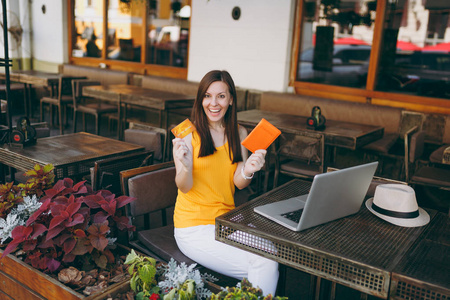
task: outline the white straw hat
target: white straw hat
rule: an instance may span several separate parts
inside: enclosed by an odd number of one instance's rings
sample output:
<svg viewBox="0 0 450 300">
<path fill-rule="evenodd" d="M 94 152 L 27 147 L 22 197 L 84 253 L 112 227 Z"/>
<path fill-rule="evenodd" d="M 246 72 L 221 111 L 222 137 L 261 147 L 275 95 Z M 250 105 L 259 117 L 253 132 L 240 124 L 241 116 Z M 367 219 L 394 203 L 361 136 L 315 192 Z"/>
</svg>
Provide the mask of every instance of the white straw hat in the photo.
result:
<svg viewBox="0 0 450 300">
<path fill-rule="evenodd" d="M 406 227 L 416 227 L 423 226 L 429 223 L 430 218 L 427 212 L 418 206 L 413 188 L 409 186 L 401 184 L 384 184 L 376 186 L 374 197 L 367 200 L 366 203 L 366 207 L 374 214 L 384 220 L 396 225 Z"/>
</svg>

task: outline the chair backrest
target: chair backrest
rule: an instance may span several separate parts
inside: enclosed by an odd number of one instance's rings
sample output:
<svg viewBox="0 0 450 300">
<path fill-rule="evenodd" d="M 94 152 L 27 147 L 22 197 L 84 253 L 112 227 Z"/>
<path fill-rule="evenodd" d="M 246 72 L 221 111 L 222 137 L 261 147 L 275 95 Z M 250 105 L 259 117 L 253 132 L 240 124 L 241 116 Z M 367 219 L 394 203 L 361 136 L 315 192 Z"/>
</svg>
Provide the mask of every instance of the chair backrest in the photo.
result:
<svg viewBox="0 0 450 300">
<path fill-rule="evenodd" d="M 149 151 L 141 152 L 100 160 L 95 162 L 92 183 L 94 190 L 107 189 L 116 194 L 121 194 L 120 179 L 120 172 L 122 171 L 136 168 L 146 166 L 153 164 L 153 152 Z"/>
<path fill-rule="evenodd" d="M 149 125 L 136 123 L 130 123 L 129 128 L 124 131 L 124 141 L 127 142 L 144 146 L 146 150 L 154 152 L 154 158 L 155 162 L 163 162 L 165 157 L 166 149 L 167 134 L 166 130 L 161 128 L 155 127 Z"/>
<path fill-rule="evenodd" d="M 37 123 L 31 123 L 31 127 L 32 125 L 36 131 L 36 138 L 39 138 L 50 137 L 51 133 L 50 127 L 49 126 L 47 122 L 41 122 Z"/>
<path fill-rule="evenodd" d="M 402 111 L 400 123 L 399 128 L 399 135 L 401 139 L 403 139 L 405 134 L 412 128 L 417 127 L 418 127 L 418 130 L 422 130 L 423 124 L 425 120 L 425 114 L 419 112 L 407 111 Z"/>
<path fill-rule="evenodd" d="M 101 85 L 101 82 L 99 81 L 87 79 L 78 79 L 72 81 L 72 85 L 73 105 L 76 110 L 78 104 L 83 97 L 82 91 L 85 86 Z"/>
<path fill-rule="evenodd" d="M 72 96 L 73 91 L 72 86 L 72 81 L 74 81 L 76 79 L 72 77 L 66 77 L 62 76 L 59 78 L 57 94 L 57 98 L 60 102 L 64 95 L 65 96 Z"/>
<path fill-rule="evenodd" d="M 131 170 L 120 172 L 122 192 L 125 195 L 137 198 L 126 206 L 127 215 L 130 219 L 133 225 L 137 227 L 138 232 L 140 228 L 147 229 L 154 227 L 166 226 L 171 221 L 170 216 L 176 201 L 178 190 L 175 181 L 175 167 L 173 161 L 139 168 Z M 130 240 L 133 240 L 133 236 L 137 233 L 130 232 Z M 160 222 L 155 225 L 155 219 Z M 150 221 L 150 215 L 152 215 L 152 219 Z"/>
<path fill-rule="evenodd" d="M 284 158 L 288 158 L 309 165 L 316 165 L 320 173 L 324 173 L 324 151 L 325 143 L 323 134 L 309 131 L 301 131 L 295 134 L 291 133 L 283 133 L 278 139 L 277 160 Z"/>
<path fill-rule="evenodd" d="M 404 134 L 404 139 L 405 155 L 404 159 L 405 175 L 405 181 L 409 182 L 410 177 L 412 170 L 411 168 L 413 164 L 415 164 L 416 160 L 422 156 L 424 151 L 424 145 L 425 141 L 426 133 L 425 131 L 420 130 L 418 126 L 415 126 Z"/>
</svg>

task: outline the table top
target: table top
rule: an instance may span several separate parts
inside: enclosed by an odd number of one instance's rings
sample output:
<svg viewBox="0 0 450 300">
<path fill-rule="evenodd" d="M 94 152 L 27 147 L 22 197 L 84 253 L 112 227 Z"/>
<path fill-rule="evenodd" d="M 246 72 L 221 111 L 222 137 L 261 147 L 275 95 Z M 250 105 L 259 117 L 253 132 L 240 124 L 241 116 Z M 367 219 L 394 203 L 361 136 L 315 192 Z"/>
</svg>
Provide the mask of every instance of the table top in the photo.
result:
<svg viewBox="0 0 450 300">
<path fill-rule="evenodd" d="M 264 217 L 254 213 L 253 208 L 257 206 L 286 199 L 309 192 L 311 182 L 295 179 L 246 203 L 216 219 L 216 239 L 223 242 L 269 258 L 278 262 L 341 284 L 369 294 L 384 298 L 388 296 L 391 273 L 399 261 L 426 227 L 410 228 L 395 226 L 378 218 L 371 213 L 362 205 L 360 211 L 356 214 L 299 232 L 292 231 Z M 431 211 L 430 216 L 435 216 Z"/>
<path fill-rule="evenodd" d="M 137 86 L 124 84 L 119 84 L 115 85 L 88 86 L 83 87 L 83 95 L 103 100 L 117 102 L 134 105 L 163 110 L 170 108 L 173 106 L 177 108 L 187 106 L 191 106 L 195 98 L 195 96 L 176 93 L 159 90 L 145 88 Z"/>
<path fill-rule="evenodd" d="M 76 166 L 82 163 L 92 162 L 96 160 L 110 157 L 118 155 L 122 155 L 145 150 L 142 146 L 83 132 L 56 136 L 38 139 L 35 145 L 32 145 L 22 148 L 6 145 L 0 148 L 0 163 L 16 168 L 18 170 L 26 171 L 32 169 L 35 164 L 45 165 L 51 163 L 56 169 Z"/>
<path fill-rule="evenodd" d="M 16 70 L 18 71 L 12 70 L 14 71 L 10 71 L 10 79 L 11 81 L 37 85 L 48 86 L 58 83 L 60 77 L 66 77 L 66 75 L 55 73 L 41 71 L 35 70 Z M 5 79 L 6 75 L 4 71 L 0 71 L 0 79 Z"/>
<path fill-rule="evenodd" d="M 394 269 L 392 274 L 391 297 L 398 299 L 450 299 L 450 219 L 448 215 L 440 212 L 431 220 L 429 225 L 421 236 L 409 250 Z"/>
<path fill-rule="evenodd" d="M 326 119 L 326 129 L 316 131 L 325 135 L 325 144 L 328 146 L 333 146 L 351 149 L 354 150 L 359 148 L 382 137 L 385 129 L 383 127 L 347 122 L 330 120 Z M 238 122 L 243 125 L 253 127 L 257 125 L 262 118 L 264 118 L 284 133 L 297 133 L 300 131 L 314 131 L 314 130 L 307 128 L 306 123 L 307 117 L 300 116 L 271 111 L 253 110 L 244 111 L 238 112 Z"/>
</svg>

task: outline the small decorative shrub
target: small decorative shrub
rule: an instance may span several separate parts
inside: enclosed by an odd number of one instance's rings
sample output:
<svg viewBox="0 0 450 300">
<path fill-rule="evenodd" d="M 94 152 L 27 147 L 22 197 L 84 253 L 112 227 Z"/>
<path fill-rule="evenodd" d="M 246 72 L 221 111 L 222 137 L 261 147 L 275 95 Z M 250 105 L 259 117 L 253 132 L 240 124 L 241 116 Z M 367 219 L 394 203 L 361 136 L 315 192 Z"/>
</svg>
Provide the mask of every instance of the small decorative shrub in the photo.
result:
<svg viewBox="0 0 450 300">
<path fill-rule="evenodd" d="M 39 165 L 35 165 L 34 169 L 28 171 L 24 174 L 29 178 L 25 184 L 14 185 L 13 182 L 0 185 L 0 218 L 5 219 L 12 209 L 23 202 L 24 197 L 36 195 L 39 199 L 44 193 L 44 191 L 52 186 L 54 182 L 53 165 L 50 164 L 43 167 Z"/>
<path fill-rule="evenodd" d="M 228 287 L 224 290 L 216 294 L 212 294 L 210 300 L 234 299 L 263 300 L 282 300 L 289 299 L 286 297 L 281 297 L 277 296 L 275 297 L 270 294 L 266 296 L 263 296 L 262 289 L 253 287 L 251 283 L 245 278 L 239 283 L 238 283 L 236 287 Z"/>
<path fill-rule="evenodd" d="M 155 300 L 159 299 L 168 300 L 193 300 L 208 299 L 212 293 L 204 285 L 205 280 L 212 281 L 218 280 L 209 274 L 200 274 L 199 270 L 195 270 L 196 264 L 188 266 L 184 263 L 179 264 L 172 258 L 167 265 L 162 264 L 157 266 L 154 258 L 137 255 L 133 250 L 128 255 L 125 264 L 129 265 L 128 270 L 131 276 L 130 285 L 135 294 L 135 299 L 139 300 L 146 299 Z"/>
<path fill-rule="evenodd" d="M 27 254 L 24 261 L 45 272 L 54 272 L 63 267 L 72 266 L 85 270 L 97 266 L 103 269 L 116 260 L 107 245 L 115 240 L 109 240 L 109 234 L 112 229 L 122 229 L 134 230 L 132 226 L 128 224 L 128 218 L 117 214 L 119 208 L 134 200 L 134 198 L 123 196 L 118 197 L 106 190 L 93 192 L 91 187 L 86 185 L 84 181 L 74 185 L 72 179 L 66 178 L 57 182 L 52 188 L 45 190 L 45 194 L 40 200 L 42 204 L 37 211 L 30 216 L 24 225 L 17 226 L 11 231 L 12 240 L 3 252 L 2 257 L 10 253 L 18 247 Z"/>
</svg>

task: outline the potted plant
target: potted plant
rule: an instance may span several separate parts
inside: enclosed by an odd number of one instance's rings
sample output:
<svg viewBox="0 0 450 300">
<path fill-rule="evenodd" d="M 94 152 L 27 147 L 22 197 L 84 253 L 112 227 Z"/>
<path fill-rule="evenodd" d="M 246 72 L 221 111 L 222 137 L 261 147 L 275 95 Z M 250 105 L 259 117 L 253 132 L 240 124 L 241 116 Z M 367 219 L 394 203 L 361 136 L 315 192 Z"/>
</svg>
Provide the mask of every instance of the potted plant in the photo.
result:
<svg viewBox="0 0 450 300">
<path fill-rule="evenodd" d="M 130 288 L 134 291 L 135 299 L 139 300 L 146 299 L 155 300 L 159 299 L 166 300 L 185 299 L 183 300 L 208 299 L 212 294 L 204 285 L 205 281 L 216 281 L 217 279 L 208 274 L 201 274 L 194 264 L 188 266 L 184 263 L 179 264 L 172 258 L 169 263 L 156 265 L 155 259 L 149 257 L 136 254 L 133 249 L 127 257 L 125 264 L 129 265 L 128 270 L 131 276 L 130 284 Z"/>
<path fill-rule="evenodd" d="M 46 298 L 66 298 L 73 299 L 84 298 L 84 295 L 71 291 L 66 287 L 58 287 L 60 293 L 54 294 L 55 286 L 49 287 L 47 280 L 57 276 L 63 282 L 71 288 L 85 288 L 83 292 L 88 295 L 97 293 L 109 285 L 103 280 L 92 288 L 92 281 L 100 279 L 112 279 L 118 281 L 124 281 L 126 277 L 125 267 L 118 266 L 118 254 L 113 252 L 115 239 L 111 238 L 110 233 L 116 230 L 133 230 L 126 217 L 119 214 L 119 209 L 134 199 L 126 196 L 117 197 L 109 191 L 105 190 L 95 192 L 84 181 L 74 184 L 73 180 L 68 178 L 59 181 L 49 189 L 48 183 L 43 177 L 50 179 L 49 170 L 54 168 L 45 166 L 42 170 L 35 166 L 36 175 L 24 185 L 15 186 L 10 184 L 0 187 L 0 192 L 10 201 L 4 201 L 4 212 L 10 213 L 22 203 L 27 203 L 31 193 L 37 197 L 41 196 L 39 200 L 40 204 L 36 211 L 29 216 L 25 223 L 14 227 L 11 232 L 11 240 L 6 246 L 1 257 L 1 263 L 0 271 L 9 272 L 18 276 L 17 281 L 25 285 L 33 292 L 37 293 Z M 38 284 L 35 279 L 26 278 L 30 267 L 24 265 L 13 267 L 11 265 L 22 261 L 7 255 L 16 249 L 25 264 L 31 265 L 36 270 L 32 277 L 46 278 Z M 7 224 L 9 213 L 4 220 Z"/>
</svg>

